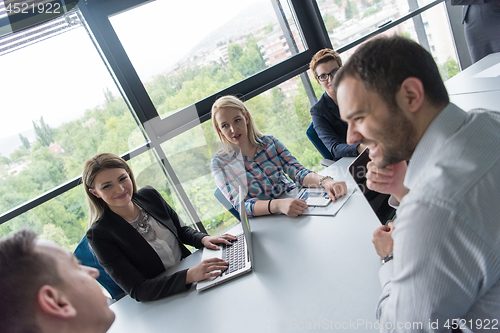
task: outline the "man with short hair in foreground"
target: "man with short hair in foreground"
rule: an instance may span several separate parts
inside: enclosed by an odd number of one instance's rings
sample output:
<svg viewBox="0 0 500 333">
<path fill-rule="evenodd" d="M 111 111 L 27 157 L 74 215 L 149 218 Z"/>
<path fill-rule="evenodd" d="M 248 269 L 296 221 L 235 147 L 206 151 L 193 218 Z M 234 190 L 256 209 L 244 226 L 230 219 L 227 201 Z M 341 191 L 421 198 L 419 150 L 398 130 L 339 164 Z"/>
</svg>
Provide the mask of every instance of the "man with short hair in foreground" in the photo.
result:
<svg viewBox="0 0 500 333">
<path fill-rule="evenodd" d="M 54 243 L 49 241 L 36 239 L 37 235 L 33 231 L 23 230 L 0 240 L 0 332 L 18 333 L 37 332 L 59 333 L 68 332 L 106 332 L 113 322 L 115 317 L 114 313 L 109 309 L 106 298 L 96 280 L 99 274 L 96 269 L 81 265 L 73 254 L 63 249 Z"/>
<path fill-rule="evenodd" d="M 352 145 L 359 142 L 368 146 L 372 161 L 380 168 L 410 159 L 404 182 L 409 192 L 402 200 L 393 229 L 384 225 L 375 231 L 373 242 L 377 252 L 383 260 L 379 275 L 383 290 L 376 313 L 382 331 L 410 332 L 433 331 L 448 332 L 455 328 L 476 332 L 500 330 L 500 113 L 476 109 L 467 113 L 451 103 L 437 67 L 431 55 L 416 42 L 400 37 L 374 39 L 361 46 L 337 74 L 334 81 L 341 116 L 348 124 L 347 142 Z"/>
</svg>

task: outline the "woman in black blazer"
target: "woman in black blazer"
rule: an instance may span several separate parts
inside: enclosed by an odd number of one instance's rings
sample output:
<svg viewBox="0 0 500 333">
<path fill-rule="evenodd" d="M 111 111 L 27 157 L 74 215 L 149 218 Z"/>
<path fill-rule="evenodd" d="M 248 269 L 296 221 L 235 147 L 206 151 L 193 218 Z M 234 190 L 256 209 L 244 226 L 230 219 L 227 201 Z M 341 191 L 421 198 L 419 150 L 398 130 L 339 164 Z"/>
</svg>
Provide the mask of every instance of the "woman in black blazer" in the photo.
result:
<svg viewBox="0 0 500 333">
<path fill-rule="evenodd" d="M 187 244 L 200 248 L 204 246 L 213 249 L 218 249 L 217 243 L 229 243 L 236 238 L 230 235 L 210 236 L 184 225 L 177 214 L 154 188 L 148 186 L 138 191 L 132 171 L 125 161 L 115 154 L 101 153 L 86 161 L 83 172 L 82 178 L 90 209 L 89 217 L 90 227 L 86 236 L 99 262 L 116 283 L 133 298 L 139 301 L 151 301 L 184 291 L 189 289 L 192 283 L 216 276 L 227 267 L 227 263 L 217 258 L 205 260 L 195 267 L 168 275 L 159 275 L 191 253 L 183 244 Z"/>
</svg>

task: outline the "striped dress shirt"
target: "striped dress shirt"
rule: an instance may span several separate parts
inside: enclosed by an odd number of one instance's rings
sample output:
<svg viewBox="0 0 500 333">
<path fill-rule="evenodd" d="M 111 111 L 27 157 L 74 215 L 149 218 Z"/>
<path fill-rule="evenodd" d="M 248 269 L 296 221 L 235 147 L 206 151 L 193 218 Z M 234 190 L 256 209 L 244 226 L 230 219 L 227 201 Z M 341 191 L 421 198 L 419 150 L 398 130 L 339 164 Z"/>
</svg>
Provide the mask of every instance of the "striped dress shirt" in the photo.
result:
<svg viewBox="0 0 500 333">
<path fill-rule="evenodd" d="M 381 267 L 379 275 L 383 290 L 376 312 L 382 332 L 451 332 L 452 319 L 461 319 L 458 323 L 463 332 L 491 332 L 500 331 L 500 113 L 482 110 L 465 111 L 450 103 L 433 121 L 418 144 L 412 156 L 405 179 L 405 186 L 411 190 L 400 204 L 393 234 L 394 246 L 394 259 Z"/>
</svg>

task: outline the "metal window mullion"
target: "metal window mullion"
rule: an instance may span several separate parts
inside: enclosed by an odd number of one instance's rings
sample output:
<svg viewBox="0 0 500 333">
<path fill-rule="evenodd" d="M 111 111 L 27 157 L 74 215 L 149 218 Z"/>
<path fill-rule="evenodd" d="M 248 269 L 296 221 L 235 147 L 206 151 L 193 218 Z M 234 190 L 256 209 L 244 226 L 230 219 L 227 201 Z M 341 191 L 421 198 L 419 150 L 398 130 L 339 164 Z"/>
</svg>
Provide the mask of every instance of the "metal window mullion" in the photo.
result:
<svg viewBox="0 0 500 333">
<path fill-rule="evenodd" d="M 332 48 L 332 45 L 322 17 L 318 6 L 315 0 L 310 0 L 306 1 L 302 0 L 288 0 L 291 4 L 296 17 L 309 50 L 314 54 L 321 49 L 326 48 Z"/>
<path fill-rule="evenodd" d="M 279 24 L 283 33 L 292 55 L 296 55 L 300 52 L 293 36 L 293 33 L 287 20 L 284 13 L 280 0 L 272 0 L 273 7 L 275 11 Z M 314 105 L 317 101 L 317 99 L 308 76 L 305 72 L 304 72 L 299 75 L 302 82 L 311 105 Z M 305 46 L 307 45 L 307 41 L 304 41 Z M 301 27 L 297 27 L 298 32 Z"/>
<path fill-rule="evenodd" d="M 385 24 L 378 29 L 363 36 L 356 40 L 341 47 L 337 50 L 340 54 L 352 48 L 361 44 L 367 40 L 398 25 L 406 21 L 437 5 L 446 0 L 436 0 L 407 14 L 393 21 L 391 21 Z"/>
<path fill-rule="evenodd" d="M 85 3 L 92 11 L 97 12 L 105 16 L 112 16 L 120 13 L 148 3 L 156 0 L 105 0 L 107 1 L 99 0 L 85 0 Z"/>
<path fill-rule="evenodd" d="M 161 148 L 161 143 L 157 139 L 160 135 L 155 129 L 154 124 L 161 121 L 155 108 L 148 94 L 117 36 L 110 22 L 108 17 L 101 14 L 94 15 L 87 9 L 84 14 L 90 17 L 90 27 L 104 53 L 105 57 L 115 73 L 117 78 L 133 108 L 142 124 L 144 129 L 151 141 L 151 145 L 155 150 L 159 157 L 158 161 L 163 170 L 166 170 L 165 175 L 172 188 L 191 219 L 193 224 L 197 226 L 201 232 L 205 230 L 200 221 L 201 221 L 180 182 L 171 165 Z"/>
<path fill-rule="evenodd" d="M 80 9 L 107 62 L 114 73 L 129 102 L 141 123 L 144 123 L 159 116 L 146 90 L 117 35 L 110 22 L 108 17 L 97 11 L 93 10 L 91 6 L 81 5 Z"/>
<path fill-rule="evenodd" d="M 192 203 L 184 189 L 172 166 L 169 161 L 164 152 L 159 144 L 154 148 L 158 156 L 159 160 L 163 166 L 163 170 L 171 188 L 175 194 L 180 200 L 179 200 L 187 215 L 191 220 L 191 224 L 195 225 L 200 232 L 207 233 Z"/>
<path fill-rule="evenodd" d="M 471 65 L 472 63 L 467 43 L 465 37 L 464 27 L 462 23 L 462 6 L 452 6 L 449 1 L 445 1 L 445 5 L 446 11 L 452 34 L 453 42 L 455 47 L 457 58 L 459 62 L 460 68 L 462 71 Z"/>
<path fill-rule="evenodd" d="M 27 201 L 8 211 L 0 215 L 0 225 L 12 219 L 17 217 L 22 214 L 45 203 L 50 200 L 71 190 L 81 184 L 81 176 L 78 176 L 32 199 Z M 149 143 L 145 143 L 145 144 L 120 156 L 126 160 L 129 160 L 134 157 L 139 155 L 149 150 L 150 148 Z"/>
<path fill-rule="evenodd" d="M 102 50 L 90 28 L 82 14 L 81 11 L 77 11 L 77 15 L 81 22 L 96 50 L 104 64 L 117 88 L 124 101 L 143 137 L 145 142 L 149 142 L 146 132 L 140 119 L 139 118 L 137 113 L 133 111 L 132 112 L 133 108 L 127 96 L 122 87 L 119 83 L 117 78 Z"/>
<path fill-rule="evenodd" d="M 424 25 L 422 17 L 422 15 L 419 15 L 412 18 L 417 36 L 420 45 L 426 49 L 430 54 L 431 52 L 429 44 Z M 407 0 L 409 7 L 410 12 L 414 11 L 415 10 L 419 8 L 417 0 Z"/>
<path fill-rule="evenodd" d="M 196 104 L 200 120 L 198 124 L 210 119 L 210 107 L 220 94 L 234 94 L 243 93 L 243 97 L 249 99 L 307 70 L 310 57 L 321 48 L 331 46 L 320 12 L 315 1 L 291 0 L 307 44 L 310 49 L 297 55 L 259 73 L 214 95 L 208 97 Z M 139 82 L 139 87 L 130 84 L 124 77 L 131 78 L 123 74 L 127 69 L 123 62 L 114 60 L 114 53 L 110 51 L 106 42 L 107 38 L 102 36 L 99 29 L 96 25 L 85 4 L 80 3 L 80 8 L 95 37 L 126 94 L 134 110 L 143 124 L 148 120 L 139 101 L 141 96 L 134 95 L 134 89 L 142 89 L 150 103 L 151 102 L 134 69 L 129 60 L 129 67 L 137 77 L 136 83 Z M 29 201 L 5 213 L 0 216 L 0 224 L 5 222 L 77 186 L 79 179 L 73 179 L 36 198 Z M 423 12 L 445 0 L 436 0 L 358 39 L 338 49 L 339 54 L 344 52 L 385 31 Z M 183 132 L 195 126 L 189 123 L 180 125 L 181 130 L 178 129 L 169 133 L 163 133 L 160 138 L 170 138 Z M 121 53 L 117 53 L 118 57 L 126 55 L 115 33 L 115 41 L 118 41 L 118 47 Z M 148 1 L 127 1 L 127 3 L 141 4 Z M 145 145 L 132 151 L 137 153 L 145 147 L 149 148 L 146 143 Z M 109 21 L 106 16 L 107 26 L 114 32 Z M 161 153 L 161 147 L 155 145 L 156 149 Z M 191 204 L 192 209 L 188 208 L 188 211 L 195 211 Z"/>
</svg>

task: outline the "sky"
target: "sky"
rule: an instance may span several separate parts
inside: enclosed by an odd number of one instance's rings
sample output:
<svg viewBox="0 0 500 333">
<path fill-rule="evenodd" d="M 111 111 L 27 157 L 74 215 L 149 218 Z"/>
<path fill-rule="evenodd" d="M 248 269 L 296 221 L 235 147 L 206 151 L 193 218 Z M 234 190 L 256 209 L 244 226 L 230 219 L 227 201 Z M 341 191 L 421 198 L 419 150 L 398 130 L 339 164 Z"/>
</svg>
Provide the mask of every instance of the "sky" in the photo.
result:
<svg viewBox="0 0 500 333">
<path fill-rule="evenodd" d="M 86 109 L 91 109 L 103 103 L 104 99 L 103 89 L 108 88 L 117 96 L 118 90 L 84 29 L 78 28 L 0 57 L 0 111 L 2 115 L 0 126 L 0 139 L 11 136 L 32 128 L 32 120 L 39 120 L 41 115 L 50 126 L 57 127 L 62 123 L 79 118 Z M 221 26 L 247 7 L 263 0 L 247 0 L 243 1 L 227 0 L 202 0 L 180 1 L 158 0 L 112 17 L 110 20 L 132 62 L 143 81 L 173 65 L 213 30 Z M 263 5 L 270 6 L 270 1 L 264 1 Z"/>
</svg>

